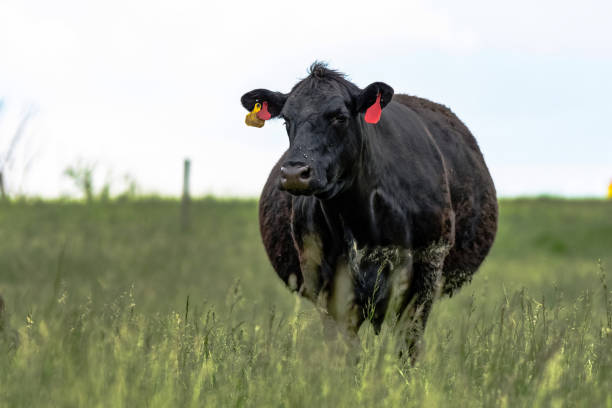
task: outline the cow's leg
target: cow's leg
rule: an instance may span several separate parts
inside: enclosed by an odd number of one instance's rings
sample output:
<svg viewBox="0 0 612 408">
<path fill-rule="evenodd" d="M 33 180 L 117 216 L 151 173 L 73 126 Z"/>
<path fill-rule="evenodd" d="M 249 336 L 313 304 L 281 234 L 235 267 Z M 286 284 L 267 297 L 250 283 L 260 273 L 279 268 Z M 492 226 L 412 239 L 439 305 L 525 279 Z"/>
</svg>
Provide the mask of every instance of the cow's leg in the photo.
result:
<svg viewBox="0 0 612 408">
<path fill-rule="evenodd" d="M 434 300 L 439 296 L 444 260 L 448 252 L 449 246 L 444 244 L 436 244 L 416 254 L 413 261 L 413 278 L 401 308 L 396 327 L 400 338 L 400 355 L 414 364 L 420 353 L 424 348 L 423 336 L 425 328 Z"/>
<path fill-rule="evenodd" d="M 406 306 L 405 300 L 410 296 L 410 288 L 413 275 L 413 257 L 410 250 L 404 249 L 401 252 L 401 263 L 393 268 L 390 278 L 391 285 L 390 286 L 389 301 L 386 313 L 379 318 L 372 321 L 376 334 L 380 332 L 383 319 L 392 324 L 397 323 L 397 320 Z"/>
<path fill-rule="evenodd" d="M 300 267 L 303 278 L 303 284 L 299 289 L 299 293 L 313 302 L 320 313 L 325 337 L 329 340 L 335 339 L 340 335 L 351 343 L 355 343 L 356 334 L 359 326 L 358 317 L 354 307 L 352 287 L 346 264 L 338 263 L 337 258 L 333 256 L 327 256 L 335 259 L 326 259 L 324 254 L 323 243 L 319 234 L 310 232 L 300 236 L 295 242 L 299 249 Z M 335 264 L 338 265 L 335 273 L 331 271 Z"/>
<path fill-rule="evenodd" d="M 337 329 L 350 344 L 355 345 L 359 344 L 357 333 L 365 318 L 361 312 L 359 305 L 356 302 L 354 282 L 349 265 L 344 257 L 338 257 L 335 262 L 335 272 L 333 275 L 332 281 L 326 291 L 326 309 L 329 315 L 333 320 Z"/>
<path fill-rule="evenodd" d="M 410 292 L 417 292 L 406 298 L 410 299 L 399 315 L 397 323 L 397 328 L 399 339 L 400 356 L 409 360 L 413 365 L 424 347 L 423 336 L 426 324 L 435 296 L 437 286 L 435 277 L 441 276 L 440 271 L 436 272 L 430 270 L 426 272 L 430 274 L 428 279 L 418 279 L 413 282 Z M 415 274 L 418 274 L 430 268 L 414 265 Z"/>
<path fill-rule="evenodd" d="M 350 269 L 345 259 L 341 259 L 337 264 L 335 270 L 335 274 L 329 288 L 326 304 L 326 310 L 322 314 L 323 321 L 326 337 L 333 350 L 339 350 L 341 354 L 345 355 L 347 364 L 352 365 L 358 363 L 361 355 L 361 342 L 358 335 L 358 330 L 367 317 L 360 306 L 356 301 L 354 283 Z"/>
</svg>

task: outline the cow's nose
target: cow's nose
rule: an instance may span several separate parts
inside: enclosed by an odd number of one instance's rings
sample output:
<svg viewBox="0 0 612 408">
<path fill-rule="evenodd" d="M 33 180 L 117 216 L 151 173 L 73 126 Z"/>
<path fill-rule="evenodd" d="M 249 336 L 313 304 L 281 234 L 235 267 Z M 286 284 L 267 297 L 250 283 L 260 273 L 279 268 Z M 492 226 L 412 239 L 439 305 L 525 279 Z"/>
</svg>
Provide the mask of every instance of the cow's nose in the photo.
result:
<svg viewBox="0 0 612 408">
<path fill-rule="evenodd" d="M 289 191 L 296 191 L 296 192 L 308 190 L 311 179 L 311 168 L 306 165 L 302 165 L 294 166 L 286 165 L 281 167 L 280 172 L 280 183 L 281 189 Z"/>
</svg>

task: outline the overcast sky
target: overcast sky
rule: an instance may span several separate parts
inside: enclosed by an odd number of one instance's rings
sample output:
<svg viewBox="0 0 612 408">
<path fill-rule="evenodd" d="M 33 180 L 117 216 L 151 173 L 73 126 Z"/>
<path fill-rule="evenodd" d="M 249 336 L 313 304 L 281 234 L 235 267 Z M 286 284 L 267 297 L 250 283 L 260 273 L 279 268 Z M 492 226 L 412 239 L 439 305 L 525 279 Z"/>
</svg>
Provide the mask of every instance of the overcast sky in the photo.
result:
<svg viewBox="0 0 612 408">
<path fill-rule="evenodd" d="M 482 149 L 501 196 L 550 193 L 572 196 L 603 196 L 612 177 L 612 19 L 611 1 L 393 1 L 266 1 L 242 3 L 226 1 L 153 0 L 56 1 L 0 0 L 0 98 L 4 101 L 0 116 L 0 154 L 5 150 L 23 112 L 35 110 L 7 181 L 12 191 L 53 197 L 75 191 L 62 172 L 69 165 L 95 162 L 97 185 L 110 179 L 116 191 L 121 190 L 125 173 L 134 177 L 145 192 L 179 195 L 183 157 L 192 158 L 192 189 L 195 194 L 241 195 L 256 196 L 260 191 L 270 169 L 289 143 L 280 121 L 270 121 L 263 129 L 247 128 L 239 98 L 244 92 L 260 87 L 287 92 L 315 59 L 327 61 L 363 88 L 373 81 L 385 81 L 398 92 L 419 95 L 449 106 L 472 130 Z"/>
</svg>

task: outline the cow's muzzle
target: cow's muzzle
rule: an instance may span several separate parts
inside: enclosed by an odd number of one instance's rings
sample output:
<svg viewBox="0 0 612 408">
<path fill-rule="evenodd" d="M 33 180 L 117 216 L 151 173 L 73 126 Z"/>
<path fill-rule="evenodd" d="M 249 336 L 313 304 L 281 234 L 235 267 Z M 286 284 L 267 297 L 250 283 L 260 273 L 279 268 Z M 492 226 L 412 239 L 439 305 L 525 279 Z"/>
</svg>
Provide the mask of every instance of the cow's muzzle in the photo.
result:
<svg viewBox="0 0 612 408">
<path fill-rule="evenodd" d="M 280 170 L 280 181 L 279 188 L 293 194 L 307 194 L 311 188 L 312 171 L 309 165 L 283 165 Z"/>
</svg>

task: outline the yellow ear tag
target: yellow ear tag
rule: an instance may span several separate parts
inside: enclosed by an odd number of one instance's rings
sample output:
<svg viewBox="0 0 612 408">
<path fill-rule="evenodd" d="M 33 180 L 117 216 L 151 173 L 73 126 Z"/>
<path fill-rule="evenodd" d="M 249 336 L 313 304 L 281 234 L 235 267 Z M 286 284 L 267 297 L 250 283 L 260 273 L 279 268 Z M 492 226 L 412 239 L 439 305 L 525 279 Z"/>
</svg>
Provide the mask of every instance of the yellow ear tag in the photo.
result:
<svg viewBox="0 0 612 408">
<path fill-rule="evenodd" d="M 252 111 L 246 115 L 245 122 L 248 126 L 251 126 L 259 128 L 263 127 L 265 123 L 265 121 L 261 119 L 257 116 L 257 114 L 261 109 L 261 105 L 260 103 L 256 103 Z"/>
</svg>

